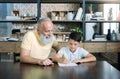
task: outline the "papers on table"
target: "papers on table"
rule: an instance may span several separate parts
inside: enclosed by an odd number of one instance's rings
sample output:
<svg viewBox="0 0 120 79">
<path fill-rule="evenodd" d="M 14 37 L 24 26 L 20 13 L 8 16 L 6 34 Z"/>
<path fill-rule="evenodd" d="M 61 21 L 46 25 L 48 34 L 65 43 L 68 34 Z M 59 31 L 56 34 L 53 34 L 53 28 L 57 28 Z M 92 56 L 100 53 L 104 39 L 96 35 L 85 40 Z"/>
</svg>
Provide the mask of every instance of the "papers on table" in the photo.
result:
<svg viewBox="0 0 120 79">
<path fill-rule="evenodd" d="M 58 65 L 62 67 L 71 66 L 79 66 L 75 63 L 67 63 L 69 64 L 58 63 Z"/>
</svg>

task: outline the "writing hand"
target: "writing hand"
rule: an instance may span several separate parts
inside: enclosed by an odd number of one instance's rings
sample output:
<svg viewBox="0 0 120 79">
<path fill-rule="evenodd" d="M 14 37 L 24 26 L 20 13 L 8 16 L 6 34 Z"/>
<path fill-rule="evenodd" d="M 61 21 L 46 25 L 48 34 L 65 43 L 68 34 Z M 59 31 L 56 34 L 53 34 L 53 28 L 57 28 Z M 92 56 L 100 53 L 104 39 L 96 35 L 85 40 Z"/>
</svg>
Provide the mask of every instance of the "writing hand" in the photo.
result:
<svg viewBox="0 0 120 79">
<path fill-rule="evenodd" d="M 71 62 L 75 63 L 81 63 L 79 59 L 76 59 Z"/>
<path fill-rule="evenodd" d="M 68 59 L 64 58 L 62 62 L 66 64 L 69 63 Z"/>
</svg>

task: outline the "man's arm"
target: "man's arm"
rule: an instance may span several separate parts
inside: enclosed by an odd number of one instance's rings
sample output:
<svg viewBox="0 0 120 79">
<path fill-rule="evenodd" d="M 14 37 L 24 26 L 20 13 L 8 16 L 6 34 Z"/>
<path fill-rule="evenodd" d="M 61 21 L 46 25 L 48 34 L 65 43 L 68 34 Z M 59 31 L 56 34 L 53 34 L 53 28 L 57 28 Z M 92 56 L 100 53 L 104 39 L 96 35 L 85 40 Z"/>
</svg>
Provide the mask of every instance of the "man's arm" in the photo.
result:
<svg viewBox="0 0 120 79">
<path fill-rule="evenodd" d="M 30 57 L 30 50 L 29 50 L 22 48 L 21 47 L 20 56 L 20 61 L 24 63 L 25 63 L 38 64 L 39 60 L 39 59 L 34 58 Z"/>
<path fill-rule="evenodd" d="M 30 50 L 29 50 L 22 48 L 21 47 L 20 57 L 20 61 L 24 63 L 36 64 L 41 65 L 48 65 L 53 64 L 51 60 L 48 59 L 42 60 L 36 58 L 30 57 Z"/>
</svg>

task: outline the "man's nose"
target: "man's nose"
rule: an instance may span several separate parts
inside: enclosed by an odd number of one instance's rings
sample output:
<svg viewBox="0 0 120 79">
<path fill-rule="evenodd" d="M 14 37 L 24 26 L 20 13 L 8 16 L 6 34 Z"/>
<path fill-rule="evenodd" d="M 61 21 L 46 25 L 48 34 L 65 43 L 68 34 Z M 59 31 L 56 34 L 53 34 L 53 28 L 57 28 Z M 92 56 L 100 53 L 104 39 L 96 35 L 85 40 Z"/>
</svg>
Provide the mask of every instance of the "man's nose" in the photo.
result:
<svg viewBox="0 0 120 79">
<path fill-rule="evenodd" d="M 53 31 L 49 31 L 49 35 L 52 35 L 53 33 Z"/>
</svg>

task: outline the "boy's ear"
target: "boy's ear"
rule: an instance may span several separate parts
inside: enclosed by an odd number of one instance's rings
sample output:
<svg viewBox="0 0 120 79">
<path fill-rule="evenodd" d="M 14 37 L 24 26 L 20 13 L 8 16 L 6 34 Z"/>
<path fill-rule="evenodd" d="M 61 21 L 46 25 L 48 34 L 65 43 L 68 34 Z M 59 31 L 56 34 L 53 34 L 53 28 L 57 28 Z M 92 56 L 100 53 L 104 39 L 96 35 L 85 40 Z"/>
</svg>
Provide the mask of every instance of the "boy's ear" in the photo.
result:
<svg viewBox="0 0 120 79">
<path fill-rule="evenodd" d="M 82 42 L 83 41 L 80 41 L 80 45 Z"/>
<path fill-rule="evenodd" d="M 81 40 L 79 43 L 80 47 L 82 43 L 82 42 Z"/>
</svg>

